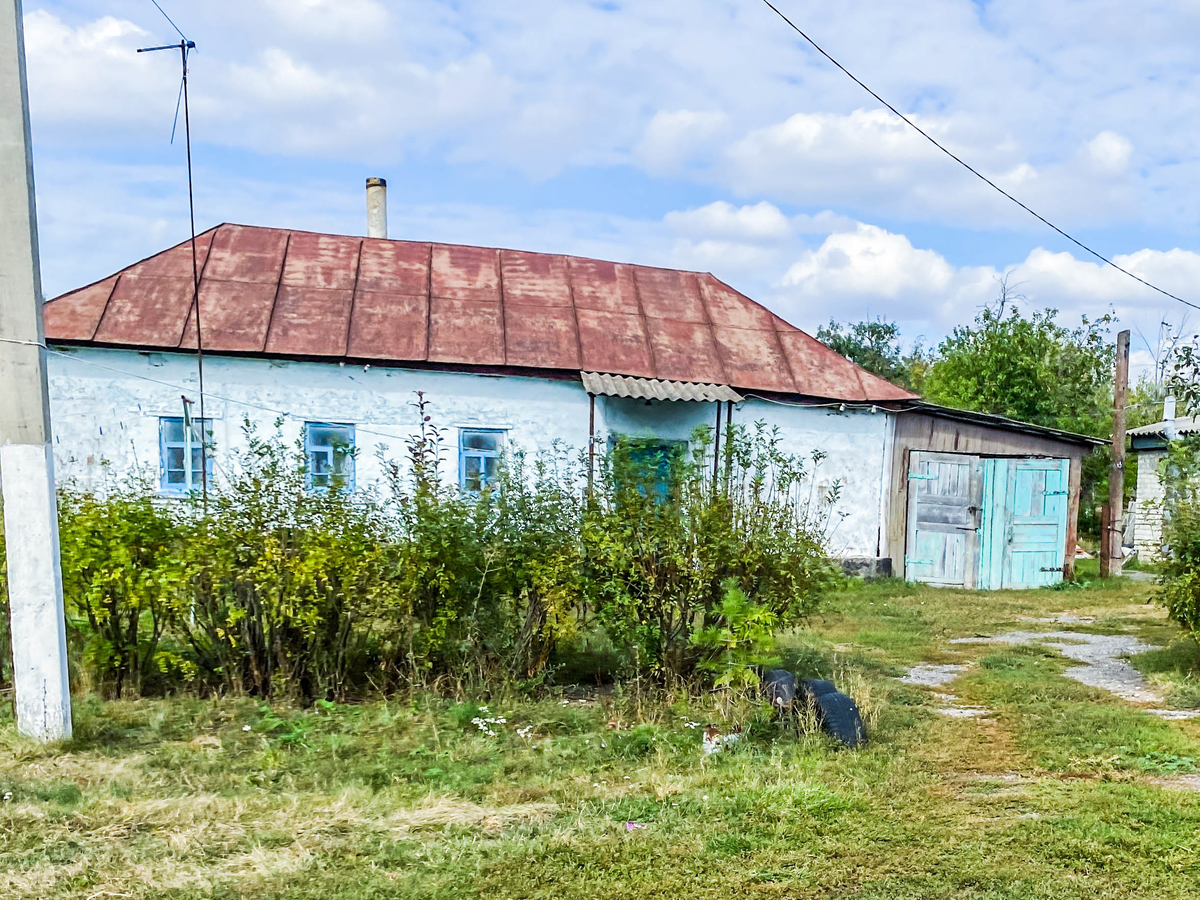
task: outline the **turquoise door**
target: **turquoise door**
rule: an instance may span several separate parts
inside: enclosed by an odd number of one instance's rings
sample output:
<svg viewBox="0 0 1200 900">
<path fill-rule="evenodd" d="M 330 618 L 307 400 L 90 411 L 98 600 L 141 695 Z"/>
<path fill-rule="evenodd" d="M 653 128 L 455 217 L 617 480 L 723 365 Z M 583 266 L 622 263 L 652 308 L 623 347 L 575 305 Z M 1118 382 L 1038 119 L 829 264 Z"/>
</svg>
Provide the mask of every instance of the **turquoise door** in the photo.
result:
<svg viewBox="0 0 1200 900">
<path fill-rule="evenodd" d="M 976 587 L 979 569 L 979 535 L 983 468 L 979 456 L 923 451 L 913 451 L 909 457 L 907 534 L 904 572 L 906 580 L 949 586 Z"/>
<path fill-rule="evenodd" d="M 1032 588 L 1061 581 L 1065 554 L 1069 483 L 1069 459 L 1020 459 L 984 460 L 984 512 L 981 541 L 979 586 L 985 588 Z"/>
</svg>

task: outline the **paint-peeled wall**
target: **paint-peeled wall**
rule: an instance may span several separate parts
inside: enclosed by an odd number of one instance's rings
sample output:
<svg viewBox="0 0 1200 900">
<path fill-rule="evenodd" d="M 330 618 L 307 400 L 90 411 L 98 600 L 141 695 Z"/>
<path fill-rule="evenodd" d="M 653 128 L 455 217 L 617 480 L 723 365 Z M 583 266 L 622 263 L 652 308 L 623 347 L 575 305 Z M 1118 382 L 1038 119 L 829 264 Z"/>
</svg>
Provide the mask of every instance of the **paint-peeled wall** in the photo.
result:
<svg viewBox="0 0 1200 900">
<path fill-rule="evenodd" d="M 211 420 L 218 482 L 246 443 L 244 427 L 248 420 L 261 436 L 279 431 L 288 443 L 300 441 L 305 421 L 355 425 L 356 446 L 355 479 L 359 488 L 369 488 L 383 477 L 386 460 L 405 464 L 406 443 L 420 428 L 415 392 L 424 392 L 432 424 L 443 431 L 446 473 L 457 477 L 459 432 L 464 429 L 502 429 L 508 445 L 536 455 L 557 446 L 586 452 L 590 401 L 579 381 L 243 358 L 207 357 L 205 362 L 206 416 Z M 183 416 L 183 395 L 196 402 L 199 396 L 194 356 L 79 347 L 50 355 L 50 385 L 55 457 L 59 478 L 89 490 L 102 490 L 124 478 L 140 476 L 157 485 L 160 479 L 159 418 Z M 841 485 L 829 530 L 829 547 L 833 556 L 879 556 L 881 514 L 889 430 L 886 412 L 800 407 L 750 398 L 734 408 L 733 421 L 748 425 L 760 420 L 779 430 L 785 450 L 807 456 L 818 450 L 824 458 L 813 467 L 814 489 L 819 492 Z M 686 441 L 699 425 L 715 425 L 716 404 L 598 398 L 595 411 L 597 437 L 622 434 Z"/>
</svg>

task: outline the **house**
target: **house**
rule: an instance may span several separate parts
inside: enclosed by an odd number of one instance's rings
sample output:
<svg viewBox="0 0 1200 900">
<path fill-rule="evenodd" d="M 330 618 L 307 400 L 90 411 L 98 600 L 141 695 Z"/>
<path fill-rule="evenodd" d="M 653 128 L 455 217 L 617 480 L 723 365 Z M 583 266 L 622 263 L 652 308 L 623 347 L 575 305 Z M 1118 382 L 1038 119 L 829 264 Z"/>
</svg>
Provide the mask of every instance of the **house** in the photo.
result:
<svg viewBox="0 0 1200 900">
<path fill-rule="evenodd" d="M 1133 516 L 1133 544 L 1139 560 L 1152 562 L 1162 557 L 1162 533 L 1164 488 L 1161 479 L 1160 467 L 1167 454 L 1169 442 L 1200 430 L 1199 417 L 1175 417 L 1175 398 L 1168 397 L 1164 404 L 1163 421 L 1128 430 L 1130 449 L 1137 459 L 1137 477 L 1134 500 L 1131 505 Z"/>
<path fill-rule="evenodd" d="M 285 437 L 304 444 L 314 483 L 338 474 L 360 487 L 384 476 L 379 455 L 399 459 L 419 423 L 412 399 L 421 390 L 454 448 L 459 479 L 470 490 L 486 482 L 504 448 L 545 451 L 558 442 L 583 449 L 616 434 L 685 443 L 699 425 L 766 422 L 796 454 L 825 453 L 814 475 L 818 490 L 842 485 L 830 551 L 880 570 L 938 583 L 1003 587 L 1046 583 L 1072 570 L 1080 458 L 1090 450 L 1089 439 L 1000 419 L 933 407 L 857 366 L 710 274 L 521 251 L 222 224 L 196 239 L 198 302 L 193 304 L 193 253 L 188 241 L 44 304 L 58 476 L 94 490 L 127 473 L 152 473 L 165 496 L 180 495 L 221 474 L 222 459 L 242 445 L 246 417 L 266 431 L 281 417 Z M 203 338 L 204 422 L 200 421 L 197 347 Z M 198 427 L 205 429 L 214 448 L 202 469 Z"/>
</svg>

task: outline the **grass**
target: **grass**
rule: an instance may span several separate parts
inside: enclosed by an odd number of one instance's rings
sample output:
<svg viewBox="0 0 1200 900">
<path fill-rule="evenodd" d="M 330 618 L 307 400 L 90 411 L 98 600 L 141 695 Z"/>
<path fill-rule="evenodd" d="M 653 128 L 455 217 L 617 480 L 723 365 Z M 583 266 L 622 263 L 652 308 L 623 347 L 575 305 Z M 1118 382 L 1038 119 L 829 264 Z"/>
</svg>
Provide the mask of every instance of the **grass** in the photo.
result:
<svg viewBox="0 0 1200 900">
<path fill-rule="evenodd" d="M 1118 578 L 1075 590 L 992 593 L 927 589 L 888 580 L 839 593 L 808 629 L 783 637 L 783 658 L 806 674 L 830 676 L 854 693 L 872 717 L 872 742 L 859 752 L 838 751 L 824 736 L 780 727 L 747 700 L 634 697 L 619 691 L 587 697 L 497 698 L 462 703 L 426 695 L 400 701 L 294 709 L 241 700 L 77 701 L 75 739 L 57 748 L 38 747 L 16 737 L 10 720 L 0 721 L 0 896 L 7 898 L 253 898 L 257 900 L 486 897 L 558 900 L 765 897 L 794 898 L 1185 898 L 1200 889 L 1200 792 L 1176 789 L 1200 768 L 1200 721 L 1163 721 L 1101 691 L 1062 677 L 1069 663 L 1043 646 L 950 645 L 952 637 L 1064 627 L 1039 620 L 1067 615 L 1107 634 L 1126 630 L 1167 647 L 1134 660 L 1153 679 L 1185 685 L 1198 658 L 1148 602 L 1153 586 Z M 936 690 L 988 712 L 983 718 L 948 718 L 933 690 L 899 683 L 894 676 L 921 661 L 968 665 L 961 679 Z M 746 736 L 728 750 L 704 757 L 697 722 L 741 723 Z"/>
</svg>

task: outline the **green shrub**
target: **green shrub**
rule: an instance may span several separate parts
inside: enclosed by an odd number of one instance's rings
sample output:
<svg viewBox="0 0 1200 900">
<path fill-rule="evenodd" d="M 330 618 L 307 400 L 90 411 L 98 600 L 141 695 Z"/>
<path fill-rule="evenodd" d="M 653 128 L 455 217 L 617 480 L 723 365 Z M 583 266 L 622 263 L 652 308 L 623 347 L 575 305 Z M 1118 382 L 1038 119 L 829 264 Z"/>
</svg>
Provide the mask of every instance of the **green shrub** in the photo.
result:
<svg viewBox="0 0 1200 900">
<path fill-rule="evenodd" d="M 247 691 L 258 696 L 295 695 L 305 699 L 342 697 L 362 687 L 377 659 L 386 621 L 404 606 L 403 583 L 395 577 L 399 556 L 388 515 L 368 492 L 351 493 L 337 481 L 321 491 L 308 488 L 303 450 L 288 448 L 278 439 L 262 439 L 247 425 L 248 451 L 230 468 L 228 485 L 211 494 L 205 511 L 193 503 L 178 561 L 187 581 L 187 605 L 174 622 L 191 652 L 200 686 L 230 692 Z"/>
<path fill-rule="evenodd" d="M 1192 434 L 1180 441 L 1173 442 L 1163 462 L 1160 477 L 1166 490 L 1163 502 L 1163 544 L 1165 549 L 1159 597 L 1172 619 L 1200 640 L 1200 439 Z"/>
<path fill-rule="evenodd" d="M 620 439 L 599 455 L 590 478 L 586 457 L 561 445 L 532 458 L 517 450 L 502 458 L 497 479 L 476 496 L 464 492 L 441 464 L 447 449 L 424 396 L 417 395 L 420 429 L 407 445 L 407 466 L 384 463 L 389 476 L 380 491 L 349 491 L 337 481 L 317 491 L 309 487 L 304 450 L 246 427 L 247 450 L 228 462 L 205 500 L 163 501 L 148 484 L 128 484 L 101 497 L 63 490 L 60 513 L 65 598 L 73 663 L 101 693 L 120 696 L 181 690 L 329 701 L 430 683 L 453 689 L 504 684 L 533 689 L 552 676 L 554 664 L 569 672 L 571 647 L 601 655 L 586 662 L 599 678 L 618 672 L 663 683 L 694 680 L 741 686 L 769 651 L 773 631 L 809 615 L 833 576 L 823 550 L 823 533 L 839 488 L 814 496 L 810 471 L 821 459 L 801 460 L 782 452 L 778 435 L 763 428 L 733 428 L 719 460 L 708 430 L 697 431 L 690 451 Z"/>
<path fill-rule="evenodd" d="M 774 628 L 797 623 L 814 610 L 820 595 L 835 579 L 824 552 L 824 533 L 840 487 L 835 483 L 824 495 L 815 496 L 807 461 L 781 451 L 779 435 L 760 424 L 752 428 L 731 427 L 727 446 L 714 466 L 711 433 L 702 428 L 693 437 L 690 454 L 662 453 L 648 458 L 637 444 L 618 440 L 603 457 L 594 490 L 582 516 L 582 574 L 580 586 L 585 616 L 593 612 L 617 646 L 623 649 L 629 669 L 667 682 L 691 678 L 715 650 L 696 642 L 694 635 L 728 624 L 721 605 L 730 586 L 745 592 Z M 821 461 L 819 453 L 810 462 L 815 468 Z"/>
<path fill-rule="evenodd" d="M 100 498 L 67 488 L 59 492 L 59 527 L 64 599 L 67 617 L 73 622 L 75 634 L 83 636 L 83 662 L 104 695 L 120 697 L 129 690 L 137 696 L 187 669 L 181 655 L 163 647 L 163 637 L 184 603 L 183 572 L 178 564 L 182 533 L 180 518 L 173 505 L 158 502 L 147 487 L 133 481 Z"/>
</svg>

